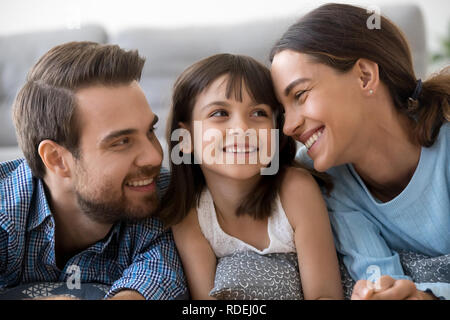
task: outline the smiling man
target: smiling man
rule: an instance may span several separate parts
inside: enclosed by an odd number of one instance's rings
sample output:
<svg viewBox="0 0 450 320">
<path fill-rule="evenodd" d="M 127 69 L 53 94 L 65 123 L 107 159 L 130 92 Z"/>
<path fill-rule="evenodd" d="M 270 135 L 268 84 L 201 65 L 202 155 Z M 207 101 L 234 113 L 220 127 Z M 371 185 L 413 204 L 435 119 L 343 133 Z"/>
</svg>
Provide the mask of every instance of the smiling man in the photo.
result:
<svg viewBox="0 0 450 320">
<path fill-rule="evenodd" d="M 43 282 L 67 282 L 75 265 L 82 283 L 101 283 L 111 286 L 106 298 L 139 299 L 175 299 L 186 292 L 185 280 L 171 233 L 164 231 L 161 222 L 152 216 L 158 205 L 158 199 L 168 183 L 167 171 L 161 170 L 162 148 L 154 133 L 154 126 L 158 119 L 149 106 L 144 94 L 138 83 L 145 62 L 136 51 L 125 51 L 117 46 L 85 42 L 72 42 L 55 47 L 45 54 L 30 71 L 26 83 L 19 93 L 14 104 L 14 120 L 19 141 L 26 159 L 0 163 L 0 290 L 26 283 Z"/>
</svg>

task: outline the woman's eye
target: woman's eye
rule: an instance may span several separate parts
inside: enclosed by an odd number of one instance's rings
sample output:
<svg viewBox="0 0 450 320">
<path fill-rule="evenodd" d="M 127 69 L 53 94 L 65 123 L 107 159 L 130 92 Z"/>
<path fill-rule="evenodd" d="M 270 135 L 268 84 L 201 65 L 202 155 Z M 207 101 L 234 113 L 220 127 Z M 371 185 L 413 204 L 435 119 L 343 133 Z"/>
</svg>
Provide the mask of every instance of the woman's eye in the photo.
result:
<svg viewBox="0 0 450 320">
<path fill-rule="evenodd" d="M 216 111 L 212 113 L 211 113 L 210 117 L 223 117 L 228 115 L 228 113 L 226 111 L 222 110 L 218 110 Z"/>
<path fill-rule="evenodd" d="M 302 90 L 298 92 L 294 95 L 294 99 L 297 101 L 300 100 L 304 93 L 310 90 Z"/>
<path fill-rule="evenodd" d="M 295 94 L 294 98 L 296 99 L 294 100 L 299 100 L 301 97 L 305 92 L 306 91 L 299 91 L 299 92 Z"/>
</svg>

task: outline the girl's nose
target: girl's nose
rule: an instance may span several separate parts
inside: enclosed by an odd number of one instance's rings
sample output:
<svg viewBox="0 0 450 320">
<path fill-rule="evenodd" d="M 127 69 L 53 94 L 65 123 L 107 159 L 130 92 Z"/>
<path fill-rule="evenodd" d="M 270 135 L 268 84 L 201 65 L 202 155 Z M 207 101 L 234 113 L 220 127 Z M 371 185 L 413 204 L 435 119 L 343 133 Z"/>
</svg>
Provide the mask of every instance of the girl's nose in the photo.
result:
<svg viewBox="0 0 450 320">
<path fill-rule="evenodd" d="M 249 126 L 246 120 L 241 118 L 242 117 L 236 117 L 231 124 L 230 128 L 227 130 L 229 130 L 229 134 L 234 135 L 236 135 L 241 134 L 249 129 Z"/>
</svg>

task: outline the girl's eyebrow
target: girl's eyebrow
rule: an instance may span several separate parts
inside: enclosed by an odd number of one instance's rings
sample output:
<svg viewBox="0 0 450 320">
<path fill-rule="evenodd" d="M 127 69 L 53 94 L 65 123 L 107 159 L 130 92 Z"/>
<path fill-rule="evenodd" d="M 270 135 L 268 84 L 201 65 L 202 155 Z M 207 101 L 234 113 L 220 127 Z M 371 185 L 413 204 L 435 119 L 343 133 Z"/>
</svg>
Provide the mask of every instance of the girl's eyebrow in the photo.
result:
<svg viewBox="0 0 450 320">
<path fill-rule="evenodd" d="M 219 106 L 226 107 L 230 107 L 230 104 L 224 101 L 215 101 L 211 102 L 202 107 L 202 111 L 204 109 L 206 109 L 212 106 Z"/>
<path fill-rule="evenodd" d="M 211 102 L 202 107 L 201 111 L 202 110 L 206 109 L 212 106 L 221 106 L 226 108 L 230 108 L 231 106 L 231 104 L 225 101 L 214 101 L 212 102 Z M 248 107 L 252 107 L 263 104 L 264 103 L 253 102 L 252 103 L 248 105 Z"/>
</svg>

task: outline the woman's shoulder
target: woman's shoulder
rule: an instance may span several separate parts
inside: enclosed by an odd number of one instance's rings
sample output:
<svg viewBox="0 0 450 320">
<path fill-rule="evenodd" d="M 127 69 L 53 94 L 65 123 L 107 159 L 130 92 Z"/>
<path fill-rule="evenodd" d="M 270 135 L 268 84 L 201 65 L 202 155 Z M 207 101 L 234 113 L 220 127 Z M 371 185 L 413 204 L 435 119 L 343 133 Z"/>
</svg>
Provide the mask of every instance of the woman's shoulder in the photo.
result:
<svg viewBox="0 0 450 320">
<path fill-rule="evenodd" d="M 438 141 L 443 141 L 448 145 L 450 145 L 450 122 L 446 122 L 441 126 L 438 137 Z"/>
<path fill-rule="evenodd" d="M 437 137 L 435 141 L 431 146 L 427 148 L 422 148 L 429 156 L 425 158 L 429 161 L 434 163 L 434 165 L 438 165 L 435 163 L 436 159 L 441 159 L 437 161 L 443 162 L 447 162 L 450 157 L 450 123 L 447 122 L 442 125 L 440 129 Z"/>
</svg>

